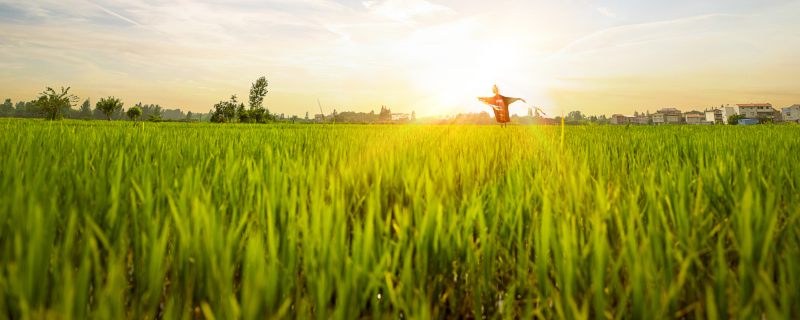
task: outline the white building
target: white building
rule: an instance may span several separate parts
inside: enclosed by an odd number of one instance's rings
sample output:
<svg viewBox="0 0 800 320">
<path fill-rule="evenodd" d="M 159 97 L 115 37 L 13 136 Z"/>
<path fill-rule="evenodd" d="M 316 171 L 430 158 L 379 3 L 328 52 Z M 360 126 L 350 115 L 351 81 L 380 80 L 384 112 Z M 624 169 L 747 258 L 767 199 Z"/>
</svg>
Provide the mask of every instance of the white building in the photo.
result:
<svg viewBox="0 0 800 320">
<path fill-rule="evenodd" d="M 782 115 L 783 121 L 793 122 L 797 122 L 800 123 L 800 104 L 796 104 L 791 106 L 790 107 L 782 108 Z"/>
<path fill-rule="evenodd" d="M 725 105 L 721 108 L 722 112 L 722 117 L 723 123 L 727 124 L 730 116 L 739 115 L 749 119 L 770 119 L 775 120 L 780 117 L 780 112 L 773 108 L 770 103 L 751 103 L 749 104 L 739 104 L 731 105 L 729 104 Z"/>
<path fill-rule="evenodd" d="M 742 115 L 747 118 L 756 119 L 766 118 L 769 119 L 774 119 L 777 111 L 774 109 L 770 103 L 753 103 L 749 104 L 737 104 L 737 114 Z"/>
<path fill-rule="evenodd" d="M 408 121 L 412 118 L 411 117 L 409 114 L 402 113 L 392 113 L 391 116 L 391 120 L 394 121 Z"/>
<path fill-rule="evenodd" d="M 738 107 L 734 105 L 731 105 L 727 104 L 729 105 L 724 105 L 721 109 L 722 113 L 723 121 L 724 124 L 728 124 L 728 121 L 730 117 L 734 115 L 738 115 Z"/>
<path fill-rule="evenodd" d="M 714 124 L 718 124 L 725 123 L 726 121 L 723 116 L 723 112 L 722 109 L 716 108 L 713 109 L 705 111 L 705 120 L 706 122 Z"/>
</svg>

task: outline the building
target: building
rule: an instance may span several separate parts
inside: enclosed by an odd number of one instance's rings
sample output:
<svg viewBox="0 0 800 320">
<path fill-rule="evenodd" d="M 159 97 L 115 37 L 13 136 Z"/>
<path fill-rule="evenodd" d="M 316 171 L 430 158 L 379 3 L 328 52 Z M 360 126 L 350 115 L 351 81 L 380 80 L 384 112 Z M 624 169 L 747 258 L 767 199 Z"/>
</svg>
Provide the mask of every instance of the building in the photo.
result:
<svg viewBox="0 0 800 320">
<path fill-rule="evenodd" d="M 630 124 L 631 122 L 632 117 L 627 116 L 619 114 L 615 114 L 610 117 L 610 124 L 617 125 L 619 125 Z"/>
<path fill-rule="evenodd" d="M 722 123 L 728 124 L 729 117 L 736 115 L 743 116 L 744 118 L 755 119 L 767 119 L 775 121 L 780 119 L 781 113 L 774 109 L 770 103 L 751 103 L 749 104 L 737 104 L 733 105 L 729 104 L 724 105 L 719 109 L 722 115 L 715 114 L 715 119 L 720 116 L 721 116 Z M 709 119 L 708 110 L 707 112 L 706 118 Z"/>
<path fill-rule="evenodd" d="M 796 104 L 789 107 L 783 108 L 782 109 L 782 119 L 783 121 L 800 123 L 800 104 Z"/>
<path fill-rule="evenodd" d="M 407 121 L 411 120 L 411 116 L 409 114 L 401 113 L 391 113 L 391 121 Z"/>
<path fill-rule="evenodd" d="M 726 104 L 728 105 L 723 105 L 721 109 L 722 113 L 723 121 L 724 124 L 728 124 L 728 121 L 732 115 L 738 115 L 738 108 L 734 105 Z"/>
<path fill-rule="evenodd" d="M 647 125 L 650 124 L 651 117 L 646 114 L 642 113 L 637 115 L 630 119 L 631 124 L 643 125 Z"/>
<path fill-rule="evenodd" d="M 320 122 L 318 123 L 324 122 L 325 118 L 326 117 L 322 114 L 315 114 L 314 119 L 315 122 Z"/>
<path fill-rule="evenodd" d="M 709 123 L 716 124 L 721 124 L 726 123 L 726 121 L 723 116 L 723 112 L 722 109 L 716 108 L 713 109 L 705 111 L 705 121 Z"/>
<path fill-rule="evenodd" d="M 753 119 L 747 118 L 745 119 L 739 119 L 738 121 L 738 125 L 755 125 L 759 124 L 759 120 L 757 119 Z"/>
<path fill-rule="evenodd" d="M 686 124 L 703 124 L 705 121 L 705 115 L 703 112 L 697 111 L 690 111 L 685 113 L 684 114 L 684 120 Z"/>
<path fill-rule="evenodd" d="M 770 103 L 752 103 L 750 104 L 737 104 L 736 107 L 737 114 L 746 117 L 744 118 L 759 119 L 769 119 L 774 120 L 780 116 L 775 114 L 778 112 L 772 106 Z"/>
<path fill-rule="evenodd" d="M 682 123 L 684 118 L 682 112 L 675 108 L 663 108 L 652 115 L 653 124 L 659 125 L 662 124 L 678 124 Z"/>
</svg>

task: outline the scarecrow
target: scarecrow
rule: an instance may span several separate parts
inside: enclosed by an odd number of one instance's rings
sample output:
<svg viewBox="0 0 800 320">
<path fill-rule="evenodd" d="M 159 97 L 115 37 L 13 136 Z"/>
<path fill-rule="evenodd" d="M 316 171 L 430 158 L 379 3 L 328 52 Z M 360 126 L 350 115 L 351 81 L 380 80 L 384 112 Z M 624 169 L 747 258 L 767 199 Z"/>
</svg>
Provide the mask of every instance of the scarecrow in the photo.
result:
<svg viewBox="0 0 800 320">
<path fill-rule="evenodd" d="M 490 105 L 493 109 L 495 116 L 496 121 L 501 124 L 501 126 L 505 127 L 509 121 L 510 123 L 509 105 L 517 101 L 521 101 L 525 102 L 525 99 L 517 98 L 507 97 L 500 95 L 498 87 L 494 84 L 493 89 L 494 97 L 481 97 L 477 98 L 484 103 Z"/>
</svg>

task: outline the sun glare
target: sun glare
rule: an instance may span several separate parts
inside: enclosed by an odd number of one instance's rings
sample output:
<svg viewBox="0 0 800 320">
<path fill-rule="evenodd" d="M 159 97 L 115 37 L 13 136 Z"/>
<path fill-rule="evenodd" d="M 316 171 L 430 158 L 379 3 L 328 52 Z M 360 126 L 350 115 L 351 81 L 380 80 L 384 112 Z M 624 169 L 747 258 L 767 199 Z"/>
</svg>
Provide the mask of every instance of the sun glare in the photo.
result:
<svg viewBox="0 0 800 320">
<path fill-rule="evenodd" d="M 514 82 L 516 75 L 515 70 L 520 62 L 512 41 L 506 41 L 501 37 L 488 37 L 485 31 L 477 32 L 474 24 L 461 25 L 457 30 L 450 29 L 432 33 L 417 35 L 403 46 L 402 54 L 408 61 L 407 75 L 418 91 L 428 98 L 420 103 L 431 114 L 490 111 L 487 107 L 477 101 L 476 97 L 491 95 L 492 85 L 497 84 L 501 89 Z"/>
</svg>

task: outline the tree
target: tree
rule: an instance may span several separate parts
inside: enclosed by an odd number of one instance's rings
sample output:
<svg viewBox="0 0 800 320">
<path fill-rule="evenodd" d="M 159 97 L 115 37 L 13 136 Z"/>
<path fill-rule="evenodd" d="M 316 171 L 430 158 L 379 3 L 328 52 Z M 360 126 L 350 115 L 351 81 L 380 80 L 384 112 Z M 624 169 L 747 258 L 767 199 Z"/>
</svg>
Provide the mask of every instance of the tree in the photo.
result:
<svg viewBox="0 0 800 320">
<path fill-rule="evenodd" d="M 97 103 L 96 108 L 106 115 L 107 118 L 110 122 L 112 114 L 122 109 L 123 104 L 118 98 L 112 97 L 105 98 L 101 98 Z"/>
<path fill-rule="evenodd" d="M 7 116 L 9 117 L 14 115 L 14 106 L 10 99 L 6 99 L 4 103 L 0 107 L 0 116 Z"/>
<path fill-rule="evenodd" d="M 262 76 L 255 81 L 252 85 L 250 91 L 249 102 L 249 106 L 251 110 L 261 108 L 263 107 L 263 100 L 265 96 L 268 92 L 267 88 L 268 82 L 265 77 Z"/>
<path fill-rule="evenodd" d="M 92 111 L 91 104 L 89 99 L 86 99 L 83 103 L 80 108 L 79 115 L 82 119 L 90 119 L 92 116 Z"/>
<path fill-rule="evenodd" d="M 129 118 L 135 122 L 142 114 L 142 111 L 140 107 L 134 106 L 128 110 L 126 114 L 127 114 L 128 118 Z"/>
<path fill-rule="evenodd" d="M 186 120 L 187 122 L 192 120 L 193 113 L 190 111 L 188 111 L 186 116 Z"/>
<path fill-rule="evenodd" d="M 162 109 L 160 105 L 156 104 L 143 104 L 140 102 L 135 105 L 138 107 L 142 110 L 142 115 L 143 117 L 147 117 L 149 119 L 161 119 L 162 115 Z"/>
<path fill-rule="evenodd" d="M 580 121 L 584 119 L 584 115 L 579 111 L 575 110 L 577 111 L 573 111 L 569 112 L 567 116 L 566 115 L 566 120 L 573 121 Z"/>
<path fill-rule="evenodd" d="M 263 101 L 265 96 L 268 92 L 268 82 L 265 77 L 262 76 L 253 83 L 250 90 L 249 101 L 249 113 L 241 112 L 246 116 L 243 122 L 253 122 L 263 123 L 270 119 L 269 111 L 263 107 Z"/>
<path fill-rule="evenodd" d="M 238 121 L 242 123 L 248 123 L 253 122 L 253 119 L 250 114 L 249 110 L 246 110 L 244 104 L 242 103 L 237 106 L 236 110 L 236 114 L 238 118 Z M 256 110 L 251 110 L 254 111 Z"/>
<path fill-rule="evenodd" d="M 733 125 L 737 125 L 739 121 L 739 120 L 747 118 L 743 115 L 734 115 L 736 114 L 729 116 L 728 120 L 728 124 Z"/>
<path fill-rule="evenodd" d="M 236 95 L 232 95 L 229 101 L 221 101 L 214 105 L 211 113 L 211 117 L 210 121 L 220 123 L 226 123 L 234 121 L 236 117 L 237 113 L 237 109 L 243 109 L 243 104 L 238 103 Z"/>
<path fill-rule="evenodd" d="M 51 120 L 57 120 L 62 118 L 64 113 L 70 109 L 78 100 L 78 97 L 69 93 L 70 87 L 65 88 L 61 87 L 61 92 L 56 92 L 52 87 L 47 87 L 45 91 L 41 92 L 39 97 L 36 101 L 36 105 L 39 109 L 39 110 L 45 114 L 46 119 Z"/>
</svg>

